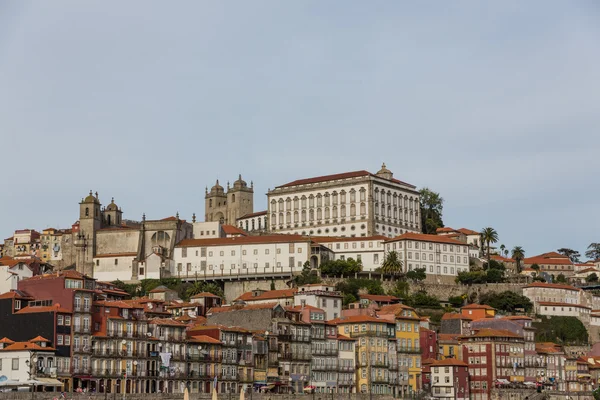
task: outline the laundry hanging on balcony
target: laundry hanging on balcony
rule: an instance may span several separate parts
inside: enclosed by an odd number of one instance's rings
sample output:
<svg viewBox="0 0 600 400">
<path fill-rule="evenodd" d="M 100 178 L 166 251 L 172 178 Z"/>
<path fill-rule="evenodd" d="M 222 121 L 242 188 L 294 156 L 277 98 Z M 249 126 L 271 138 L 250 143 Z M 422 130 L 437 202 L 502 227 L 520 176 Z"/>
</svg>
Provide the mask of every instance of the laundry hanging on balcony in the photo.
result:
<svg viewBox="0 0 600 400">
<path fill-rule="evenodd" d="M 160 352 L 159 355 L 161 359 L 163 366 L 168 367 L 170 366 L 170 362 L 172 354 L 173 353 L 168 352 L 164 353 Z"/>
</svg>

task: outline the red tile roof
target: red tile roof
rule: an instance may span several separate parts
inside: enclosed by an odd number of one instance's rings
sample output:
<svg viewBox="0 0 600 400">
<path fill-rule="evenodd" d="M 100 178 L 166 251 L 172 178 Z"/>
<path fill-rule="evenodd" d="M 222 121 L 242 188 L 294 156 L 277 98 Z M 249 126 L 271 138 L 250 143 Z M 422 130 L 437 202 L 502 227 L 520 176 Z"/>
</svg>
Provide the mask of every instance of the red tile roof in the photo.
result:
<svg viewBox="0 0 600 400">
<path fill-rule="evenodd" d="M 494 308 L 488 305 L 472 303 L 473 304 L 470 304 L 461 308 L 461 309 L 470 310 L 478 309 L 495 310 Z"/>
<path fill-rule="evenodd" d="M 457 231 L 464 234 L 465 235 L 480 235 L 480 232 L 475 231 L 470 229 L 464 228 L 459 228 L 461 229 L 457 229 Z"/>
<path fill-rule="evenodd" d="M 293 297 L 297 291 L 296 287 L 291 289 L 287 289 L 275 290 L 266 291 L 257 296 L 253 296 L 253 292 L 252 291 L 244 293 L 235 300 L 250 301 L 254 301 L 269 300 L 276 299 L 289 298 Z"/>
<path fill-rule="evenodd" d="M 446 313 L 442 315 L 442 320 L 451 320 L 455 319 L 466 320 L 472 320 L 472 318 L 467 316 L 465 316 L 459 313 Z"/>
<path fill-rule="evenodd" d="M 311 237 L 312 241 L 316 243 L 323 243 L 344 242 L 362 242 L 375 240 L 379 240 L 384 241 L 388 239 L 386 236 L 378 235 L 366 237 L 341 237 L 327 236 Z"/>
<path fill-rule="evenodd" d="M 514 263 L 517 261 L 513 259 L 505 257 L 495 254 L 494 254 L 489 257 L 492 259 L 492 260 L 501 262 Z"/>
<path fill-rule="evenodd" d="M 579 304 L 575 304 L 558 302 L 549 302 L 541 301 L 537 303 L 542 306 L 552 306 L 569 307 L 591 309 L 591 307 L 584 306 Z"/>
<path fill-rule="evenodd" d="M 337 337 L 338 340 L 353 341 L 355 340 L 349 337 L 344 335 L 338 334 Z"/>
<path fill-rule="evenodd" d="M 188 342 L 201 343 L 213 344 L 217 344 L 221 345 L 222 343 L 221 341 L 206 335 L 197 335 L 189 337 L 188 338 Z"/>
<path fill-rule="evenodd" d="M 281 235 L 272 235 L 250 236 L 243 236 L 224 238 L 192 239 L 185 239 L 179 242 L 175 247 L 190 247 L 213 246 L 230 245 L 249 244 L 278 243 L 301 242 L 310 242 L 309 238 L 299 235 L 287 235 L 283 234 Z"/>
<path fill-rule="evenodd" d="M 55 351 L 55 349 L 51 347 L 42 347 L 37 344 L 28 342 L 16 342 L 0 350 L 0 352 L 7 351 L 20 351 L 29 350 L 29 351 L 33 350 L 40 351 Z"/>
<path fill-rule="evenodd" d="M 34 297 L 28 296 L 23 296 L 13 290 L 11 290 L 11 291 L 0 294 L 0 299 L 16 298 L 17 299 L 31 299 Z"/>
<path fill-rule="evenodd" d="M 31 306 L 25 307 L 15 313 L 18 314 L 39 313 L 46 312 L 70 313 L 72 312 L 64 308 L 61 308 L 59 304 L 55 304 L 57 305 L 49 306 Z"/>
<path fill-rule="evenodd" d="M 264 309 L 273 309 L 279 304 L 275 302 L 269 302 L 267 303 L 253 304 L 239 305 L 235 305 L 218 307 L 214 307 L 208 310 L 208 313 L 212 314 L 217 313 L 236 311 L 244 311 Z"/>
<path fill-rule="evenodd" d="M 455 232 L 457 231 L 450 227 L 441 227 L 436 229 L 436 233 L 444 233 L 451 232 Z"/>
<path fill-rule="evenodd" d="M 150 319 L 148 322 L 149 325 L 172 326 L 179 327 L 185 327 L 188 325 L 184 323 L 171 318 L 153 318 L 155 319 Z"/>
<path fill-rule="evenodd" d="M 363 294 L 358 296 L 362 299 L 364 299 L 371 300 L 377 302 L 390 302 L 399 301 L 400 299 L 394 296 L 386 295 L 379 295 Z"/>
<path fill-rule="evenodd" d="M 206 292 L 202 292 L 190 297 L 190 299 L 202 298 L 211 297 L 216 298 L 220 298 L 220 297 L 212 293 Z"/>
<path fill-rule="evenodd" d="M 402 240 L 409 240 L 430 242 L 457 245 L 467 245 L 466 243 L 447 237 L 443 235 L 421 234 L 415 233 L 404 233 L 404 234 L 387 240 L 386 243 L 396 242 Z"/>
<path fill-rule="evenodd" d="M 232 225 L 227 225 L 225 224 L 221 226 L 223 230 L 226 235 L 236 235 L 247 236 L 247 233 L 243 230 Z"/>
<path fill-rule="evenodd" d="M 507 337 L 522 338 L 522 337 L 508 330 L 496 329 L 483 328 L 476 331 L 475 335 L 467 335 L 467 337 Z"/>
<path fill-rule="evenodd" d="M 32 343 L 36 343 L 43 342 L 50 343 L 50 340 L 47 339 L 41 336 L 38 336 L 34 338 L 28 341 Z"/>
<path fill-rule="evenodd" d="M 301 185 L 305 185 L 337 180 L 349 179 L 353 178 L 362 177 L 368 176 L 377 177 L 376 175 L 364 170 L 356 171 L 322 176 L 310 178 L 296 180 L 277 187 L 275 188 L 281 188 Z M 415 186 L 394 178 L 390 180 L 395 183 L 402 184 L 408 186 L 412 188 L 416 188 Z"/>
<path fill-rule="evenodd" d="M 390 323 L 390 321 L 383 319 L 375 317 L 364 315 L 357 315 L 355 316 L 350 316 L 338 318 L 329 321 L 330 323 L 335 324 L 358 323 L 367 322 Z"/>
<path fill-rule="evenodd" d="M 242 217 L 238 218 L 238 220 L 243 219 L 259 216 L 267 215 L 267 211 L 266 210 L 264 211 L 256 212 L 243 215 Z"/>
<path fill-rule="evenodd" d="M 469 365 L 465 362 L 457 359 L 451 358 L 447 358 L 443 360 L 437 360 L 430 365 L 434 366 L 467 366 Z"/>
<path fill-rule="evenodd" d="M 6 337 L 5 337 L 1 339 L 0 338 L 0 343 L 11 344 L 15 343 L 15 342 L 11 340 Z"/>
<path fill-rule="evenodd" d="M 322 312 L 326 312 L 323 309 L 315 307 L 310 305 L 306 305 L 302 306 L 303 305 L 296 305 L 298 306 L 289 307 L 285 307 L 286 310 L 296 311 L 309 310 Z"/>
<path fill-rule="evenodd" d="M 563 284 L 544 283 L 542 282 L 534 282 L 523 287 L 526 288 L 538 288 L 559 289 L 565 290 L 576 291 L 578 292 L 582 290 L 581 289 L 573 287 L 574 286 Z"/>
<path fill-rule="evenodd" d="M 568 257 L 563 255 L 556 252 L 548 252 L 535 256 L 523 259 L 523 263 L 528 265 L 532 264 L 561 265 L 574 265 Z"/>
</svg>

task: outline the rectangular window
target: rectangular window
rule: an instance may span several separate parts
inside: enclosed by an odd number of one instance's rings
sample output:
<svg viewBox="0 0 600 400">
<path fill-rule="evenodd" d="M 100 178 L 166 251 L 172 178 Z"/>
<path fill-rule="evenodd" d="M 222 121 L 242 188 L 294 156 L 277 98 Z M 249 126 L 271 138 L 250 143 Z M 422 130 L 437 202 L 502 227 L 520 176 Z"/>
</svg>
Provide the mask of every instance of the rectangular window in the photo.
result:
<svg viewBox="0 0 600 400">
<path fill-rule="evenodd" d="M 183 247 L 182 250 L 182 258 L 186 258 L 187 256 L 187 247 Z"/>
<path fill-rule="evenodd" d="M 71 316 L 65 316 L 64 325 L 66 326 L 70 326 L 71 324 Z"/>
<path fill-rule="evenodd" d="M 12 361 L 12 370 L 18 370 L 19 368 L 19 359 L 17 358 L 13 358 Z"/>
<path fill-rule="evenodd" d="M 200 249 L 200 253 L 201 257 L 206 257 L 206 247 L 205 249 L 204 247 Z"/>
<path fill-rule="evenodd" d="M 114 265 L 118 265 L 118 260 L 116 257 L 114 260 Z"/>
<path fill-rule="evenodd" d="M 61 335 L 57 335 L 57 345 L 62 346 L 63 344 L 63 336 Z"/>
<path fill-rule="evenodd" d="M 60 326 L 64 325 L 64 316 L 60 315 L 58 315 L 57 318 L 57 325 L 61 325 Z"/>
<path fill-rule="evenodd" d="M 69 335 L 65 335 L 64 338 L 64 345 L 66 346 L 70 346 L 71 341 L 71 337 Z"/>
</svg>

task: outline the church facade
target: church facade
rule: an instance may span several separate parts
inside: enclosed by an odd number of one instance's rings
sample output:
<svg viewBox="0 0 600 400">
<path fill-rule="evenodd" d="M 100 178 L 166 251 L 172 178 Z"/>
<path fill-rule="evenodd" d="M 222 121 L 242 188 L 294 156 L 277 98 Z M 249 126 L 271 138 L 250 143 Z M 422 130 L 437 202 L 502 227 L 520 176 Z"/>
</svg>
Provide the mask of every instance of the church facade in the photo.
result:
<svg viewBox="0 0 600 400">
<path fill-rule="evenodd" d="M 209 192 L 207 187 L 205 194 L 205 222 L 211 222 L 215 221 L 224 224 L 236 225 L 237 220 L 245 215 L 253 213 L 253 195 L 254 193 L 252 181 L 250 187 L 242 178 L 240 174 L 239 177 L 234 183 L 232 188 L 227 182 L 227 191 L 220 185 L 218 179 Z"/>
</svg>

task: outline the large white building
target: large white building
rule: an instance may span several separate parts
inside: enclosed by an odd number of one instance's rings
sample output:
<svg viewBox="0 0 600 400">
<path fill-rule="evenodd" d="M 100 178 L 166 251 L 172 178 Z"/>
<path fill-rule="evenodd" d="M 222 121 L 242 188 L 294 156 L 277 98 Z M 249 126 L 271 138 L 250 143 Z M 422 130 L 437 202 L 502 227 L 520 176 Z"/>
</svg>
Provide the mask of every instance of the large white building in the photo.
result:
<svg viewBox="0 0 600 400">
<path fill-rule="evenodd" d="M 408 271 L 420 268 L 425 268 L 428 275 L 441 276 L 456 276 L 458 273 L 469 270 L 469 245 L 463 242 L 441 235 L 435 235 L 411 233 L 406 233 L 397 237 L 390 239 L 385 242 L 385 248 L 386 254 L 395 250 L 403 264 L 404 271 Z"/>
<path fill-rule="evenodd" d="M 313 241 L 322 245 L 329 249 L 333 254 L 333 260 L 346 260 L 350 258 L 361 262 L 363 267 L 363 271 L 373 271 L 381 266 L 384 255 L 384 241 L 388 239 L 386 236 L 373 236 L 369 237 L 312 237 Z"/>
<path fill-rule="evenodd" d="M 393 173 L 384 166 L 375 175 L 365 170 L 298 180 L 279 186 L 268 192 L 268 223 L 270 232 L 285 233 L 293 233 L 312 236 L 347 236 L 364 237 L 378 235 L 392 237 L 408 232 L 420 232 L 420 207 L 419 194 L 415 186 L 393 178 Z"/>
<path fill-rule="evenodd" d="M 335 290 L 334 286 L 322 284 L 307 284 L 299 287 L 297 291 L 294 294 L 294 306 L 310 306 L 322 309 L 325 313 L 325 319 L 329 320 L 337 318 L 341 316 L 342 306 L 342 296 L 341 292 Z"/>
</svg>

